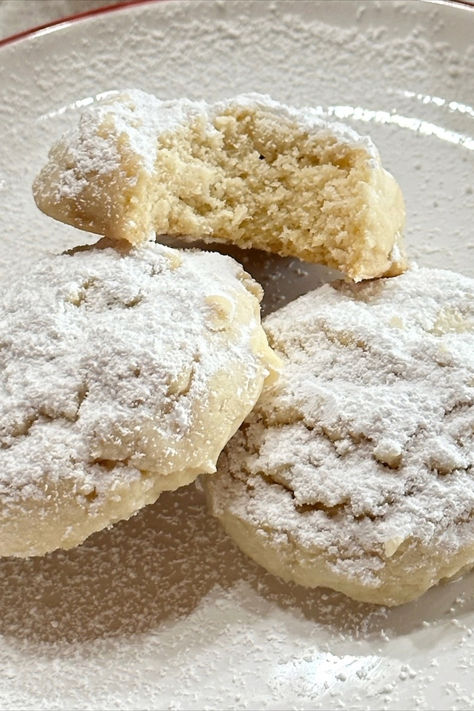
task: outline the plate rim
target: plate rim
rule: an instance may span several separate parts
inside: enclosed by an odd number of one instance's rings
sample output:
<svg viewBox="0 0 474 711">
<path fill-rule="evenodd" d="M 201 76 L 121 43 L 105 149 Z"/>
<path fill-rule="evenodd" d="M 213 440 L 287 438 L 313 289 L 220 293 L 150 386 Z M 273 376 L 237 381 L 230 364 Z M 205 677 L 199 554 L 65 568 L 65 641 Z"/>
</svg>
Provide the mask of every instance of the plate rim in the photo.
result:
<svg viewBox="0 0 474 711">
<path fill-rule="evenodd" d="M 100 16 L 129 9 L 136 6 L 156 5 L 163 3 L 167 3 L 176 2 L 176 0 L 125 0 L 125 2 L 116 2 L 99 7 L 68 15 L 46 23 L 29 28 L 0 39 L 0 50 L 23 40 L 30 39 L 65 28 L 76 22 L 95 16 Z M 431 4 L 460 9 L 469 11 L 473 13 L 470 17 L 474 17 L 474 5 L 473 0 L 416 0 L 421 4 Z"/>
<path fill-rule="evenodd" d="M 46 23 L 34 26 L 0 39 L 0 49 L 4 47 L 22 40 L 40 36 L 48 32 L 60 30 L 80 20 L 99 15 L 103 15 L 123 9 L 127 9 L 133 6 L 137 6 L 171 2 L 173 0 L 125 0 L 125 2 L 116 2 L 102 6 L 64 16 Z M 468 2 L 468 0 L 439 0 L 443 2 Z"/>
</svg>

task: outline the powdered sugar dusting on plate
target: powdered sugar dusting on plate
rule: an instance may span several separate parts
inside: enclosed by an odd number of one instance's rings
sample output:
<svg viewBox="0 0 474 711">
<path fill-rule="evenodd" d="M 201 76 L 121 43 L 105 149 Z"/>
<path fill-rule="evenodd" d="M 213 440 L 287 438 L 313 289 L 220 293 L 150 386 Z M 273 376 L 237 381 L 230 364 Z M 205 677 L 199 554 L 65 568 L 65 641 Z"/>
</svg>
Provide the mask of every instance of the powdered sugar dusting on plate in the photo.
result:
<svg viewBox="0 0 474 711">
<path fill-rule="evenodd" d="M 354 603 L 335 593 L 306 591 L 266 575 L 236 550 L 205 510 L 201 497 L 191 488 L 166 496 L 130 521 L 96 535 L 76 550 L 29 561 L 0 560 L 1 700 L 6 708 L 177 708 L 358 709 L 439 709 L 472 707 L 473 610 L 472 575 L 427 593 L 420 601 L 389 612 Z M 421 265 L 452 268 L 472 276 L 472 151 L 422 133 L 416 120 L 407 125 L 375 121 L 379 109 L 473 136 L 469 114 L 450 108 L 452 101 L 469 106 L 472 98 L 472 30 L 467 8 L 417 2 L 388 2 L 337 3 L 232 3 L 187 2 L 149 3 L 99 17 L 1 50 L 5 76 L 9 76 L 8 99 L 0 107 L 3 141 L 0 150 L 0 220 L 2 227 L 1 272 L 9 277 L 45 253 L 72 247 L 88 236 L 44 217 L 34 206 L 30 186 L 55 138 L 73 125 L 84 106 L 76 103 L 124 86 L 136 86 L 165 99 L 221 100 L 230 95 L 254 90 L 295 106 L 312 105 L 327 111 L 332 105 L 370 109 L 373 119 L 361 121 L 353 114 L 344 120 L 360 132 L 374 137 L 386 166 L 400 182 L 407 201 L 408 249 Z M 269 310 L 331 278 L 326 270 L 292 261 L 245 253 L 246 268 L 260 271 L 267 293 Z"/>
</svg>

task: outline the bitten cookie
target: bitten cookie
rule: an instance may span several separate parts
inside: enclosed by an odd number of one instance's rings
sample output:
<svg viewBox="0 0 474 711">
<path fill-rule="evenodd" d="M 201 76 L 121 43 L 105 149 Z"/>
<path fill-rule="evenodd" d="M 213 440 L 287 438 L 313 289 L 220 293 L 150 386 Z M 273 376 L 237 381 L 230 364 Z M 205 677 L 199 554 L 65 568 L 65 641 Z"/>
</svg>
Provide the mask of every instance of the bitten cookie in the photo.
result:
<svg viewBox="0 0 474 711">
<path fill-rule="evenodd" d="M 352 285 L 336 282 L 303 296 L 264 320 L 270 343 L 285 362 L 279 381 L 264 389 L 260 401 L 221 455 L 217 476 L 205 480 L 211 509 L 242 550 L 274 574 L 309 587 L 328 586 L 359 600 L 394 605 L 410 601 L 441 580 L 474 565 L 474 280 L 448 271 L 421 269 L 397 277 Z"/>
<path fill-rule="evenodd" d="M 48 162 L 34 183 L 34 196 L 39 208 L 52 217 L 86 230 L 139 244 L 152 233 L 183 236 L 187 239 L 226 242 L 245 248 L 251 247 L 324 264 L 340 270 L 354 280 L 398 274 L 407 267 L 402 236 L 405 214 L 402 194 L 394 178 L 382 168 L 378 152 L 369 138 L 362 137 L 345 125 L 323 121 L 314 108 L 294 109 L 257 94 L 242 95 L 213 104 L 188 100 L 162 101 L 141 91 L 127 90 L 84 110 L 78 126 L 64 135 L 50 151 Z"/>
<path fill-rule="evenodd" d="M 0 306 L 0 555 L 29 556 L 80 544 L 89 534 L 131 515 L 162 493 L 190 483 L 202 472 L 213 472 L 220 451 L 253 406 L 276 361 L 260 323 L 260 288 L 231 257 L 197 251 L 178 251 L 151 243 L 126 252 L 96 246 L 42 259 L 19 281 L 3 285 Z"/>
</svg>

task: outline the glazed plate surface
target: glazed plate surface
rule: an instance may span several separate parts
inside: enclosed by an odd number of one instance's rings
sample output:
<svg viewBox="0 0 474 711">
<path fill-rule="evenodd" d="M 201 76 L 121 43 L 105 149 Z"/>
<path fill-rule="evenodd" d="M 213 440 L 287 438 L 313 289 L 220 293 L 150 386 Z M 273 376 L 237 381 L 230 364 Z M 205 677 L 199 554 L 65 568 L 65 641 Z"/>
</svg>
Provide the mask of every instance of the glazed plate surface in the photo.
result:
<svg viewBox="0 0 474 711">
<path fill-rule="evenodd" d="M 414 603 L 393 610 L 356 603 L 328 590 L 309 591 L 277 580 L 245 558 L 206 512 L 201 494 L 193 486 L 167 495 L 129 521 L 93 536 L 77 550 L 54 553 L 40 560 L 0 560 L 0 707 L 11 709 L 341 709 L 465 709 L 474 707 L 474 574 L 435 588 Z M 289 104 L 317 106 L 322 117 L 334 117 L 373 137 L 384 163 L 402 185 L 407 205 L 407 239 L 411 257 L 418 265 L 451 268 L 474 278 L 474 43 L 474 9 L 465 5 L 407 1 L 359 2 L 170 1 L 127 6 L 43 30 L 0 47 L 1 67 L 0 224 L 1 230 L 0 277 L 10 279 L 47 251 L 63 250 L 96 238 L 46 219 L 34 206 L 30 185 L 53 140 L 76 119 L 79 111 L 105 92 L 136 86 L 164 98 L 220 99 L 240 92 L 257 91 Z M 260 254 L 232 252 L 266 287 L 266 312 L 331 278 L 329 270 Z"/>
</svg>

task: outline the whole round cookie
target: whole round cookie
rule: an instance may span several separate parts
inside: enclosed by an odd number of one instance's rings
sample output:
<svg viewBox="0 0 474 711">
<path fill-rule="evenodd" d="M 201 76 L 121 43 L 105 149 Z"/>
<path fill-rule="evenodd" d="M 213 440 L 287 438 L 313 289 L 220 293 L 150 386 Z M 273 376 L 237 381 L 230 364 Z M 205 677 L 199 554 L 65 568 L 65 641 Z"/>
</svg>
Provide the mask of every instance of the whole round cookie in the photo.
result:
<svg viewBox="0 0 474 711">
<path fill-rule="evenodd" d="M 262 291 L 232 258 L 198 251 L 180 251 L 151 243 L 127 252 L 96 246 L 42 259 L 20 280 L 3 286 L 0 307 L 0 555 L 30 556 L 79 544 L 90 534 L 134 513 L 160 494 L 191 482 L 202 472 L 213 472 L 220 451 L 252 408 L 276 361 L 260 323 L 259 299 Z"/>
<path fill-rule="evenodd" d="M 394 605 L 416 598 L 431 586 L 474 564 L 474 280 L 447 271 L 418 269 L 392 279 L 382 279 L 355 285 L 334 282 L 306 295 L 265 319 L 264 323 L 270 343 L 285 362 L 279 381 L 264 389 L 260 401 L 221 455 L 217 477 L 208 478 L 205 485 L 212 510 L 242 550 L 277 576 L 311 587 L 327 586 L 363 601 Z"/>
</svg>

